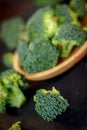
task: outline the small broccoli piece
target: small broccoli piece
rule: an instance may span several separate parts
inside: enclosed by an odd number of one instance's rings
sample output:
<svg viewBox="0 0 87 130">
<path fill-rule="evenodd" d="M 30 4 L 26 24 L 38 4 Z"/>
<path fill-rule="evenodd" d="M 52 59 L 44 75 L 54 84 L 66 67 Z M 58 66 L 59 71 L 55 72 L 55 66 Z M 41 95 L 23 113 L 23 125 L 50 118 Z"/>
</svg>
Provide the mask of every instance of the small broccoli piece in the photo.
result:
<svg viewBox="0 0 87 130">
<path fill-rule="evenodd" d="M 26 24 L 26 29 L 27 37 L 28 37 L 30 42 L 34 40 L 35 39 L 41 38 L 40 37 L 44 39 L 47 38 L 51 38 L 54 34 L 57 28 L 57 23 L 54 19 L 54 11 L 53 9 L 49 7 L 45 7 L 45 8 L 38 9 L 38 11 L 36 11 L 33 15 L 28 21 L 27 26 Z"/>
<path fill-rule="evenodd" d="M 57 116 L 62 114 L 62 113 L 66 111 L 66 110 L 69 105 L 66 99 L 65 99 L 61 96 L 59 91 L 55 89 L 57 88 L 53 87 L 52 90 L 48 90 L 48 91 L 44 89 L 37 90 L 36 95 L 34 95 L 35 107 L 36 112 L 45 120 L 48 121 L 53 121 L 54 118 L 55 120 Z"/>
<path fill-rule="evenodd" d="M 11 18 L 13 19 L 9 19 L 5 21 L 2 23 L 1 32 L 1 36 L 5 43 L 8 48 L 12 50 L 16 48 L 18 43 L 18 40 L 20 36 L 22 31 L 23 31 L 24 27 L 24 23 L 22 19 L 20 18 Z"/>
<path fill-rule="evenodd" d="M 84 0 L 71 0 L 70 2 L 70 6 L 75 13 L 76 13 L 78 17 L 80 17 L 84 16 L 85 12 L 85 7 L 86 1 Z"/>
<path fill-rule="evenodd" d="M 82 29 L 87 33 L 87 26 L 84 26 Z"/>
<path fill-rule="evenodd" d="M 6 106 L 8 93 L 7 89 L 1 84 L 1 81 L 0 84 L 0 113 L 4 113 L 6 110 Z"/>
<path fill-rule="evenodd" d="M 23 78 L 22 77 L 22 76 L 12 69 L 8 69 L 10 70 L 7 70 L 1 73 L 0 78 L 1 84 L 3 85 L 3 89 L 2 93 L 6 87 L 7 91 L 8 89 L 7 95 L 8 93 L 7 98 L 6 104 L 8 104 L 12 107 L 16 107 L 19 108 L 25 103 L 26 99 L 26 98 L 20 88 L 25 89 L 29 86 L 27 85 L 29 84 L 25 83 L 25 79 Z"/>
<path fill-rule="evenodd" d="M 18 86 L 12 86 L 14 87 L 9 90 L 10 91 L 8 95 L 8 98 L 7 103 L 12 107 L 20 108 L 26 101 L 26 99 L 23 93 Z"/>
<path fill-rule="evenodd" d="M 69 23 L 74 24 L 78 26 L 80 26 L 80 22 L 79 22 L 75 13 L 76 12 L 74 12 L 70 9 L 69 5 L 65 4 L 60 4 L 62 5 L 57 5 L 56 7 L 55 14 L 58 18 L 58 23 L 59 25 L 65 23 Z"/>
<path fill-rule="evenodd" d="M 18 122 L 17 122 L 13 124 L 12 125 L 8 130 L 21 130 L 20 122 L 21 123 L 19 120 Z"/>
<path fill-rule="evenodd" d="M 5 67 L 9 68 L 13 68 L 13 62 L 14 54 L 10 52 L 5 52 L 7 53 L 3 54 L 3 63 L 5 66 Z"/>
<path fill-rule="evenodd" d="M 24 46 L 20 45 L 24 43 L 19 44 L 20 51 L 18 48 L 19 52 L 18 50 L 19 62 L 21 57 L 22 61 L 21 63 L 20 61 L 20 64 L 24 71 L 28 73 L 40 72 L 51 68 L 55 66 L 57 64 L 59 55 L 59 51 L 58 47 L 57 47 L 53 45 L 52 44 L 50 41 L 51 40 L 44 40 L 40 39 L 42 40 L 37 40 L 33 42 L 30 43 L 26 54 L 24 54 L 25 56 L 24 58 L 24 55 L 22 59 L 21 56 L 22 58 L 21 53 L 22 49 L 23 51 L 23 47 Z M 25 47 L 25 44 L 24 45 Z"/>
<path fill-rule="evenodd" d="M 82 46 L 86 40 L 87 39 L 87 35 L 85 31 L 84 31 L 78 27 L 74 25 L 67 23 L 65 25 L 65 23 L 61 25 L 60 25 L 54 36 L 53 40 L 52 38 L 52 42 L 54 45 L 58 45 L 59 48 L 61 48 L 60 51 L 60 57 L 65 57 L 69 56 L 69 55 L 72 50 L 74 46 Z"/>
<path fill-rule="evenodd" d="M 59 3 L 61 3 L 65 0 L 33 0 L 35 4 L 41 7 L 48 6 L 54 6 Z"/>
<path fill-rule="evenodd" d="M 16 86 L 22 88 L 20 89 L 25 89 L 29 86 L 28 85 L 25 78 L 19 74 L 19 73 L 12 69 L 8 69 L 8 70 L 2 72 L 0 76 L 1 81 L 3 85 L 4 85 L 8 88 L 13 88 L 13 86 Z"/>
</svg>

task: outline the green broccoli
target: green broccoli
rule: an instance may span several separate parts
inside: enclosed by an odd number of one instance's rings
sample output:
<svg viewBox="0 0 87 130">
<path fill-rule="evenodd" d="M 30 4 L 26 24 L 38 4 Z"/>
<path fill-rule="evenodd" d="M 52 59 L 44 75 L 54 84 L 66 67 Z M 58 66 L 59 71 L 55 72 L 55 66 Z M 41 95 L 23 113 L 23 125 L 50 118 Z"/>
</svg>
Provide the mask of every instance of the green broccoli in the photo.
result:
<svg viewBox="0 0 87 130">
<path fill-rule="evenodd" d="M 67 23 L 63 23 L 65 24 L 60 25 L 54 36 L 53 40 L 52 38 L 52 42 L 54 45 L 58 45 L 58 46 L 60 49 L 60 57 L 65 57 L 69 56 L 70 53 L 74 46 L 82 46 L 86 40 L 87 38 L 87 33 L 78 27 L 74 25 Z"/>
<path fill-rule="evenodd" d="M 62 114 L 62 113 L 66 111 L 66 110 L 69 105 L 66 99 L 65 99 L 61 96 L 59 91 L 55 89 L 57 88 L 53 87 L 52 90 L 48 90 L 48 91 L 44 89 L 37 90 L 36 95 L 34 95 L 35 107 L 36 112 L 45 120 L 48 121 L 53 121 L 54 118 L 55 120 L 57 116 Z"/>
<path fill-rule="evenodd" d="M 55 14 L 58 18 L 58 23 L 59 25 L 65 23 L 69 23 L 74 24 L 78 26 L 80 26 L 80 22 L 79 22 L 75 13 L 76 12 L 74 12 L 70 9 L 69 5 L 65 4 L 60 4 L 62 5 L 57 5 L 56 7 Z"/>
<path fill-rule="evenodd" d="M 33 2 L 37 5 L 41 7 L 48 6 L 55 6 L 55 5 L 63 2 L 65 0 L 33 0 Z"/>
<path fill-rule="evenodd" d="M 80 17 L 84 16 L 86 9 L 85 11 L 85 7 L 86 1 L 84 0 L 71 0 L 70 2 L 70 6 L 75 13 L 76 13 L 78 17 Z"/>
<path fill-rule="evenodd" d="M 13 124 L 12 125 L 8 130 L 21 130 L 20 122 L 21 123 L 19 120 L 18 122 L 17 122 Z"/>
<path fill-rule="evenodd" d="M 5 66 L 5 67 L 9 68 L 13 68 L 13 62 L 14 54 L 10 52 L 7 52 L 3 54 L 3 63 Z"/>
<path fill-rule="evenodd" d="M 25 44 L 22 42 L 20 42 L 17 50 L 18 52 L 19 59 L 20 65 L 23 69 L 25 72 L 30 73 L 39 72 L 49 69 L 53 67 L 57 64 L 59 55 L 59 51 L 58 47 L 57 47 L 53 45 L 52 44 L 49 39 L 45 40 L 39 40 L 41 39 L 34 41 L 29 44 L 27 49 L 26 47 L 27 47 L 25 42 Z M 27 50 L 26 51 L 25 53 L 23 49 Z M 22 52 L 23 50 L 24 54 Z M 23 56 L 21 55 L 22 53 L 23 55 Z"/>
<path fill-rule="evenodd" d="M 26 99 L 26 98 L 21 90 L 22 89 L 26 89 L 28 86 L 28 84 L 26 83 L 24 78 L 14 70 L 12 69 L 8 69 L 10 70 L 3 71 L 0 75 L 0 106 L 3 106 L 1 107 L 0 108 L 0 112 L 4 112 L 6 109 L 6 104 L 11 105 L 9 106 L 19 108 L 25 103 Z"/>
<path fill-rule="evenodd" d="M 19 44 L 17 48 L 17 50 L 19 57 L 20 64 L 24 61 L 26 57 L 28 52 L 28 47 L 29 49 L 28 44 L 28 43 L 23 40 L 21 40 L 20 39 Z"/>
<path fill-rule="evenodd" d="M 7 101 L 8 93 L 7 89 L 1 84 L 1 81 L 0 83 L 0 113 L 2 113 L 6 111 L 6 105 Z"/>
<path fill-rule="evenodd" d="M 82 27 L 82 28 L 87 34 L 87 26 L 83 26 L 85 27 Z"/>
<path fill-rule="evenodd" d="M 43 39 L 47 38 L 51 38 L 54 34 L 57 28 L 57 23 L 54 19 L 54 10 L 50 7 L 46 7 L 44 8 L 38 9 L 32 16 L 28 21 L 26 26 L 26 30 L 27 36 L 30 42 L 34 40 L 34 39 L 43 38 Z"/>
<path fill-rule="evenodd" d="M 14 87 L 12 86 L 16 86 L 24 90 L 24 89 L 28 88 L 28 84 L 25 78 L 19 74 L 19 73 L 12 69 L 7 69 L 9 70 L 3 71 L 0 75 L 0 77 L 2 84 L 6 86 L 6 88 L 9 88 L 7 89 L 12 88 Z"/>
<path fill-rule="evenodd" d="M 9 19 L 5 21 L 2 23 L 1 32 L 1 37 L 4 41 L 7 47 L 12 50 L 16 48 L 18 43 L 18 40 L 21 34 L 21 33 L 24 29 L 24 23 L 22 19 L 20 18 L 13 18 Z"/>
<path fill-rule="evenodd" d="M 7 103 L 8 104 L 12 107 L 20 108 L 26 101 L 26 99 L 23 93 L 18 86 L 13 86 L 13 88 L 9 89 L 9 91 Z"/>
</svg>

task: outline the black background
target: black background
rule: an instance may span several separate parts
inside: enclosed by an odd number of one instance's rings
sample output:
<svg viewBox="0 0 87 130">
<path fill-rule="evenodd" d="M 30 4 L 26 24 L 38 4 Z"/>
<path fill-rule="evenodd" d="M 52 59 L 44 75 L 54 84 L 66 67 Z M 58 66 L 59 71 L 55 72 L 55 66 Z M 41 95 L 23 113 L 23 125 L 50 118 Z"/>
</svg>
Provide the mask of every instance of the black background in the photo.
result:
<svg viewBox="0 0 87 130">
<path fill-rule="evenodd" d="M 24 106 L 20 109 L 10 108 L 7 107 L 7 109 L 6 113 L 2 114 L 0 114 L 0 130 L 7 130 L 11 125 L 13 123 L 20 120 L 21 121 L 21 125 L 23 130 L 87 130 L 87 56 L 85 56 L 80 62 L 71 69 L 61 75 L 56 77 L 49 80 L 42 81 L 36 82 L 32 81 L 34 82 L 29 81 L 29 89 L 26 89 L 28 90 L 24 92 L 26 97 L 27 97 L 27 101 Z M 60 116 L 56 117 L 58 118 L 52 122 L 47 122 L 42 119 L 35 111 L 34 108 L 33 95 L 35 94 L 36 90 L 40 88 L 51 89 L 53 85 L 54 86 L 55 86 L 66 99 L 68 99 L 70 106 L 65 113 L 64 113 Z M 9 0 L 7 1 L 0 1 L 0 23 L 9 18 L 16 16 L 22 16 L 25 21 L 26 21 L 37 8 L 31 1 L 27 0 Z M 0 39 L 0 70 L 1 70 L 5 69 L 2 63 L 2 55 L 8 50 L 2 41 Z M 85 25 L 87 22 L 86 20 Z"/>
</svg>

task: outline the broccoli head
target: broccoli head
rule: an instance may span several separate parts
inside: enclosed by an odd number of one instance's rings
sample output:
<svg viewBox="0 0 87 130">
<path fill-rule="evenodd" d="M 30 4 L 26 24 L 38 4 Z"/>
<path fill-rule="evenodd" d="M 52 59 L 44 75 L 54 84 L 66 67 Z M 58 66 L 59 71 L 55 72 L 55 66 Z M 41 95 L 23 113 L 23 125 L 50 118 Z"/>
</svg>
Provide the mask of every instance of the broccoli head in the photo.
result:
<svg viewBox="0 0 87 130">
<path fill-rule="evenodd" d="M 3 54 L 3 64 L 4 64 L 6 68 L 13 68 L 13 62 L 14 54 L 10 52 L 7 52 Z"/>
<path fill-rule="evenodd" d="M 61 3 L 65 0 L 42 0 L 44 1 L 40 0 L 33 0 L 35 4 L 41 7 L 48 6 L 54 6 L 59 3 Z"/>
<path fill-rule="evenodd" d="M 0 84 L 0 113 L 2 113 L 6 111 L 6 106 L 8 93 L 7 89 L 1 84 L 1 81 Z"/>
<path fill-rule="evenodd" d="M 86 40 L 87 39 L 87 35 L 85 31 L 74 25 L 67 23 L 63 23 L 65 24 L 61 24 L 55 34 L 53 40 L 52 38 L 52 42 L 54 45 L 58 45 L 58 46 L 60 49 L 60 57 L 65 57 L 69 56 L 70 53 L 74 46 L 82 46 Z"/>
<path fill-rule="evenodd" d="M 57 5 L 56 8 L 55 13 L 58 18 L 58 23 L 59 25 L 65 23 L 69 23 L 74 24 L 78 26 L 80 26 L 80 22 L 79 22 L 75 13 L 76 12 L 74 12 L 70 9 L 69 5 L 65 4 L 60 4 L 62 5 Z"/>
<path fill-rule="evenodd" d="M 66 111 L 66 110 L 69 105 L 66 99 L 65 99 L 61 96 L 59 91 L 55 89 L 57 88 L 53 87 L 52 90 L 48 90 L 48 91 L 44 89 L 37 90 L 36 95 L 34 95 L 35 107 L 36 112 L 45 120 L 48 121 L 53 121 L 54 118 L 55 120 L 57 116 L 62 114 L 62 113 Z"/>
<path fill-rule="evenodd" d="M 35 39 L 41 38 L 40 37 L 44 39 L 45 38 L 51 38 L 54 34 L 56 30 L 57 26 L 57 24 L 55 20 L 54 19 L 54 10 L 50 7 L 44 7 L 46 8 L 42 8 L 35 12 L 32 17 L 28 20 L 28 22 L 26 26 L 26 30 L 27 36 L 29 40 L 29 41 L 33 41 Z"/>
<path fill-rule="evenodd" d="M 39 72 L 49 69 L 53 67 L 57 64 L 59 55 L 59 51 L 58 47 L 57 47 L 53 45 L 52 44 L 49 39 L 45 40 L 40 39 L 35 41 L 34 41 L 30 43 L 27 49 L 26 49 L 26 42 L 24 45 L 25 47 L 24 48 L 23 47 L 23 42 L 20 42 L 18 49 L 18 53 L 20 64 L 20 65 L 23 69 L 25 72 L 30 73 Z M 25 48 L 26 52 L 23 54 L 22 51 L 23 50 L 23 52 L 25 51 L 22 49 L 24 49 Z M 21 52 L 22 54 L 21 56 Z M 23 58 L 22 56 L 22 55 L 23 55 Z"/>
<path fill-rule="evenodd" d="M 4 104 L 5 100 L 7 105 L 8 104 L 12 107 L 20 108 L 25 102 L 26 100 L 26 98 L 20 88 L 24 89 L 29 86 L 28 85 L 25 81 L 26 80 L 22 78 L 20 74 L 19 74 L 15 71 L 12 69 L 8 69 L 10 70 L 7 70 L 1 73 L 0 77 L 0 81 L 2 86 L 0 86 L 2 90 L 0 93 L 2 94 L 3 99 L 3 106 L 5 103 Z M 3 94 L 4 92 L 7 94 Z"/>
<path fill-rule="evenodd" d="M 12 125 L 8 130 L 21 130 L 20 122 L 21 123 L 19 120 L 18 122 L 17 122 L 13 124 Z"/>
<path fill-rule="evenodd" d="M 22 31 L 23 31 L 24 27 L 24 23 L 22 19 L 20 18 L 11 18 L 13 19 L 9 19 L 5 21 L 2 23 L 1 32 L 1 36 L 5 43 L 8 48 L 12 50 L 16 48 L 18 43 L 18 40 L 20 36 Z"/>
<path fill-rule="evenodd" d="M 75 13 L 76 13 L 78 17 L 80 17 L 84 16 L 85 12 L 85 8 L 86 0 L 71 0 L 70 2 L 70 6 Z"/>
<path fill-rule="evenodd" d="M 2 72 L 0 76 L 1 81 L 3 85 L 4 85 L 8 88 L 12 88 L 14 86 L 20 87 L 21 89 L 25 89 L 29 86 L 28 85 L 25 78 L 19 74 L 19 73 L 12 69 L 8 69 L 8 70 Z"/>
</svg>

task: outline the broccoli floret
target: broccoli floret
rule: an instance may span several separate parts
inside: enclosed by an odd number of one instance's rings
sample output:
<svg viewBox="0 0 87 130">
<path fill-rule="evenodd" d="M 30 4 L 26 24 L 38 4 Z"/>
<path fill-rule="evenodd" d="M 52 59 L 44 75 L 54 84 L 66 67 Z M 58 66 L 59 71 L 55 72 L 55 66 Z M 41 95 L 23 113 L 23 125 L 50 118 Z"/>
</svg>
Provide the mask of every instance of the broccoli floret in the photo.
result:
<svg viewBox="0 0 87 130">
<path fill-rule="evenodd" d="M 28 21 L 27 25 L 26 26 L 26 30 L 27 36 L 29 39 L 29 41 L 33 41 L 35 39 L 41 38 L 40 37 L 44 39 L 45 38 L 51 38 L 54 34 L 56 30 L 57 26 L 57 24 L 55 20 L 54 19 L 54 11 L 53 9 L 49 7 L 45 7 L 45 8 L 38 9 L 38 11 L 36 11 Z"/>
<path fill-rule="evenodd" d="M 18 122 L 17 122 L 13 124 L 12 125 L 8 130 L 21 130 L 20 122 L 21 123 L 19 120 Z"/>
<path fill-rule="evenodd" d="M 87 26 L 84 26 L 82 29 L 87 33 Z"/>
<path fill-rule="evenodd" d="M 23 31 L 24 27 L 24 23 L 22 19 L 20 18 L 11 18 L 13 19 L 9 19 L 5 21 L 2 23 L 1 32 L 1 36 L 5 43 L 8 48 L 12 50 L 16 48 L 18 43 L 18 40 L 20 36 L 22 31 Z"/>
<path fill-rule="evenodd" d="M 2 72 L 0 76 L 1 82 L 8 88 L 13 88 L 13 86 L 16 86 L 24 90 L 25 89 L 29 86 L 28 85 L 25 78 L 19 74 L 19 73 L 12 69 L 8 69 L 8 70 Z"/>
<path fill-rule="evenodd" d="M 73 10 L 74 12 L 75 10 L 75 14 L 76 13 L 78 17 L 80 17 L 84 16 L 85 12 L 85 7 L 86 1 L 84 0 L 71 0 L 70 2 L 70 6 Z"/>
<path fill-rule="evenodd" d="M 14 54 L 10 52 L 7 52 L 3 54 L 3 64 L 4 64 L 6 68 L 13 68 L 13 62 Z"/>
<path fill-rule="evenodd" d="M 6 105 L 7 101 L 8 91 L 1 83 L 0 81 L 0 113 L 4 113 L 6 110 Z"/>
<path fill-rule="evenodd" d="M 25 58 L 23 55 L 23 58 L 21 58 L 22 57 L 21 52 L 23 49 L 23 45 L 20 45 L 24 43 L 19 44 L 20 51 L 18 48 L 18 52 L 19 60 L 20 61 L 20 58 L 24 60 L 21 61 L 23 62 L 20 62 L 20 64 L 24 71 L 28 73 L 40 72 L 51 68 L 55 66 L 57 64 L 59 55 L 59 51 L 58 47 L 57 47 L 53 45 L 52 44 L 50 41 L 51 40 L 44 40 L 40 39 L 42 40 L 37 40 L 33 42 L 30 43 L 28 48 L 24 55 L 25 55 Z M 24 45 L 25 47 L 25 44 Z"/>
<path fill-rule="evenodd" d="M 55 120 L 57 116 L 62 114 L 62 113 L 66 111 L 66 110 L 69 105 L 66 99 L 65 99 L 61 96 L 59 91 L 55 89 L 57 88 L 53 87 L 52 90 L 48 90 L 48 91 L 44 89 L 37 90 L 36 95 L 34 95 L 35 107 L 36 112 L 45 120 L 48 121 L 53 121 L 54 118 Z"/>
<path fill-rule="evenodd" d="M 7 98 L 6 103 L 7 104 L 11 105 L 10 106 L 19 108 L 25 103 L 26 99 L 26 98 L 20 88 L 24 89 L 28 87 L 28 84 L 26 83 L 24 78 L 22 78 L 22 76 L 12 69 L 8 69 L 10 70 L 7 70 L 1 73 L 0 78 L 1 83 L 3 86 L 2 91 L 3 93 L 4 89 L 7 89 L 7 93 L 6 98 Z"/>
<path fill-rule="evenodd" d="M 12 86 L 14 87 L 9 90 L 10 91 L 8 95 L 8 98 L 7 103 L 12 107 L 20 108 L 26 101 L 26 99 L 23 93 L 18 86 Z"/>
<path fill-rule="evenodd" d="M 80 22 L 79 22 L 75 13 L 70 9 L 69 5 L 65 4 L 60 4 L 62 5 L 57 5 L 56 8 L 55 13 L 58 18 L 58 23 L 59 25 L 63 23 L 69 23 L 74 24 L 80 26 Z"/>
<path fill-rule="evenodd" d="M 61 3 L 65 0 L 33 0 L 35 4 L 41 7 L 48 6 L 54 6 L 59 3 Z"/>
<path fill-rule="evenodd" d="M 52 38 L 52 42 L 54 45 L 58 45 L 58 46 L 60 49 L 60 57 L 65 57 L 69 56 L 70 53 L 74 46 L 82 46 L 86 40 L 87 39 L 87 35 L 85 31 L 84 31 L 78 27 L 74 25 L 67 23 L 65 25 L 65 23 L 61 25 L 60 25 L 54 36 L 53 40 Z"/>
</svg>

